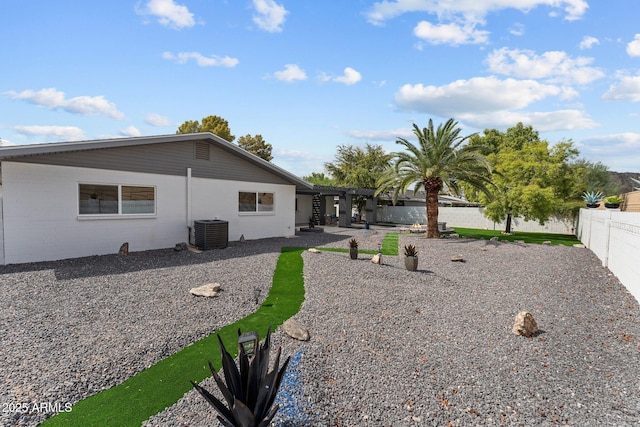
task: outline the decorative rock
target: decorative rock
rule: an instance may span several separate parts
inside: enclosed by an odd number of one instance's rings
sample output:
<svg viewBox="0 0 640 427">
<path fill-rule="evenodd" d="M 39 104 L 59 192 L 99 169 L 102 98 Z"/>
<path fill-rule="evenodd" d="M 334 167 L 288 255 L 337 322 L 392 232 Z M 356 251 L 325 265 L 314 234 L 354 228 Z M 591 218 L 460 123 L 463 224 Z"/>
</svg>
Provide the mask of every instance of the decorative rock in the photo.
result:
<svg viewBox="0 0 640 427">
<path fill-rule="evenodd" d="M 209 283 L 211 284 L 206 284 L 202 286 L 190 289 L 190 293 L 196 296 L 213 297 L 217 296 L 219 289 L 220 291 L 221 285 L 218 283 Z"/>
<path fill-rule="evenodd" d="M 315 248 L 311 248 L 307 250 L 310 252 L 313 253 L 321 253 L 321 251 Z"/>
<path fill-rule="evenodd" d="M 245 240 L 244 234 L 243 233 L 240 237 L 239 242 L 244 242 Z"/>
<path fill-rule="evenodd" d="M 453 233 L 448 236 L 451 238 L 458 238 L 460 237 L 459 234 L 455 233 Z"/>
<path fill-rule="evenodd" d="M 550 241 L 545 241 L 541 243 L 544 245 L 551 246 L 552 244 L 552 242 Z"/>
<path fill-rule="evenodd" d="M 177 251 L 184 251 L 188 249 L 188 246 L 186 242 L 183 242 L 176 244 L 174 250 Z"/>
<path fill-rule="evenodd" d="M 289 319 L 283 323 L 282 327 L 284 332 L 291 337 L 298 340 L 305 341 L 309 341 L 310 337 L 309 331 L 299 322 L 293 319 Z"/>
<path fill-rule="evenodd" d="M 466 262 L 463 257 L 462 255 L 455 255 L 457 256 L 453 256 L 451 259 L 452 262 L 462 262 L 462 263 Z"/>
<path fill-rule="evenodd" d="M 583 244 L 574 244 L 573 247 L 580 248 L 585 248 L 587 247 Z"/>
<path fill-rule="evenodd" d="M 500 239 L 496 236 L 492 237 L 491 236 L 490 241 L 493 242 L 498 241 Z"/>
<path fill-rule="evenodd" d="M 129 244 L 130 243 L 126 242 L 122 244 L 119 250 L 118 255 L 128 255 L 129 251 Z"/>
<path fill-rule="evenodd" d="M 532 314 L 528 312 L 522 311 L 517 314 L 512 330 L 513 333 L 519 335 L 527 337 L 531 337 L 538 331 L 538 327 L 536 322 Z"/>
<path fill-rule="evenodd" d="M 373 256 L 371 262 L 374 264 L 382 264 L 381 258 L 381 254 L 377 254 Z"/>
</svg>

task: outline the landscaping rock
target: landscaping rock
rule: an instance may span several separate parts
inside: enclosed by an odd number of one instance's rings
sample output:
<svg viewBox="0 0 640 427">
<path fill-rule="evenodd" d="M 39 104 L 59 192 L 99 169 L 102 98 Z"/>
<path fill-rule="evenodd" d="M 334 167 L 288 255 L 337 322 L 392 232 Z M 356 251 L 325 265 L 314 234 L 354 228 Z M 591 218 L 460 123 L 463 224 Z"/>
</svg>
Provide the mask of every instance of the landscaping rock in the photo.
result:
<svg viewBox="0 0 640 427">
<path fill-rule="evenodd" d="M 381 254 L 377 254 L 373 256 L 371 262 L 374 264 L 382 264 L 382 259 Z"/>
<path fill-rule="evenodd" d="M 320 253 L 321 251 L 315 248 L 311 248 L 307 250 L 310 252 L 313 253 Z"/>
<path fill-rule="evenodd" d="M 533 336 L 538 330 L 537 324 L 532 314 L 528 312 L 522 311 L 517 314 L 512 330 L 513 334 L 529 337 Z"/>
<path fill-rule="evenodd" d="M 550 241 L 545 241 L 541 243 L 544 245 L 551 246 L 552 244 L 552 242 Z"/>
<path fill-rule="evenodd" d="M 303 325 L 299 322 L 293 319 L 289 319 L 283 323 L 282 328 L 285 333 L 291 337 L 298 340 L 303 341 L 307 341 L 310 339 L 310 335 L 308 329 Z"/>
<path fill-rule="evenodd" d="M 459 262 L 463 263 L 466 262 L 462 255 L 455 255 L 457 256 L 453 256 L 451 259 L 452 262 Z"/>
<path fill-rule="evenodd" d="M 585 248 L 587 247 L 583 244 L 574 244 L 573 247 L 580 248 Z"/>
<path fill-rule="evenodd" d="M 129 251 L 129 244 L 130 243 L 126 242 L 122 244 L 119 250 L 118 255 L 128 255 Z"/>
<path fill-rule="evenodd" d="M 174 248 L 175 251 L 186 251 L 188 248 L 188 246 L 186 242 L 183 242 L 176 244 Z"/>
<path fill-rule="evenodd" d="M 490 239 L 491 242 L 495 242 L 499 240 L 500 239 L 496 236 L 492 237 Z"/>
<path fill-rule="evenodd" d="M 209 283 L 211 284 L 206 284 L 202 286 L 190 289 L 190 293 L 196 296 L 210 297 L 214 297 L 218 295 L 219 290 L 221 289 L 221 285 L 218 283 Z"/>
</svg>

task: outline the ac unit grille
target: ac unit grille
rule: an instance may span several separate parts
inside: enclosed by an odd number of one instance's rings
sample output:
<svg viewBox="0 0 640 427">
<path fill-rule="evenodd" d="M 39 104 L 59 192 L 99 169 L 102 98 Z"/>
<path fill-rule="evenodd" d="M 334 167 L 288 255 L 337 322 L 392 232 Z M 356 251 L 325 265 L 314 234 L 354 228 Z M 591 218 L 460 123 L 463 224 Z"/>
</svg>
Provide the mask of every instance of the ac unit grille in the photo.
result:
<svg viewBox="0 0 640 427">
<path fill-rule="evenodd" d="M 215 249 L 222 249 L 228 247 L 228 221 L 216 220 L 199 220 L 194 221 L 195 235 L 195 243 L 197 247 L 204 250 Z"/>
</svg>

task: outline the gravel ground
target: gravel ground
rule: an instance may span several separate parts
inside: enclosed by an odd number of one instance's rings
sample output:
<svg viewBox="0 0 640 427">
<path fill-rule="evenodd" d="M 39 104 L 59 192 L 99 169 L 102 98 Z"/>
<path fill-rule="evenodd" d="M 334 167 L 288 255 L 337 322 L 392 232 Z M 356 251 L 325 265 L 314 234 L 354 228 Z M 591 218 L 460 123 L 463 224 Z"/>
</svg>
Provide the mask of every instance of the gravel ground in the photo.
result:
<svg viewBox="0 0 640 427">
<path fill-rule="evenodd" d="M 532 425 L 621 426 L 640 424 L 640 305 L 587 249 L 454 239 L 430 240 L 403 233 L 399 245 L 414 243 L 419 251 L 420 264 L 417 272 L 405 271 L 402 257 L 383 257 L 384 265 L 372 265 L 369 254 L 352 261 L 346 253 L 304 253 L 306 300 L 296 318 L 309 328 L 313 338 L 304 344 L 276 332 L 272 342 L 283 347 L 283 355 L 293 355 L 276 426 Z M 228 249 L 200 253 L 157 251 L 0 268 L 0 303 L 2 387 L 0 394 L 1 403 L 74 402 L 117 383 L 218 328 L 254 311 L 253 286 L 259 286 L 265 298 L 281 246 L 347 246 L 347 239 L 356 236 L 362 249 L 377 249 L 387 230 L 347 230 L 332 233 L 309 233 L 293 239 L 270 239 L 231 244 Z M 214 412 L 199 394 L 190 391 L 176 404 L 151 419 L 145 425 L 216 426 Z M 511 334 L 512 321 L 520 310 L 532 311 L 542 331 L 530 339 Z M 35 425 L 51 414 L 2 411 L 0 425 Z M 218 280 L 225 290 L 215 300 L 196 298 L 187 293 L 190 287 Z M 462 255 L 466 263 L 450 262 L 453 255 Z M 211 391 L 216 389 L 211 379 L 202 384 Z"/>
</svg>

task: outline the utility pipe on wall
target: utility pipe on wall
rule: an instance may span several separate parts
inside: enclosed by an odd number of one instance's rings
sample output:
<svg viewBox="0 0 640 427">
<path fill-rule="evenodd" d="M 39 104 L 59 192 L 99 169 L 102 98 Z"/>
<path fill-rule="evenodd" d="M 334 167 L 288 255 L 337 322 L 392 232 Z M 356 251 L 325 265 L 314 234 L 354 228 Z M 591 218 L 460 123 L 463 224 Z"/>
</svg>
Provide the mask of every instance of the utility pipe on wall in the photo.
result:
<svg viewBox="0 0 640 427">
<path fill-rule="evenodd" d="M 192 206 L 191 202 L 192 198 L 192 169 L 187 167 L 186 194 L 186 204 L 187 202 L 186 211 L 186 219 L 188 230 L 188 242 L 191 243 L 191 231 L 193 223 L 192 220 Z"/>
</svg>

